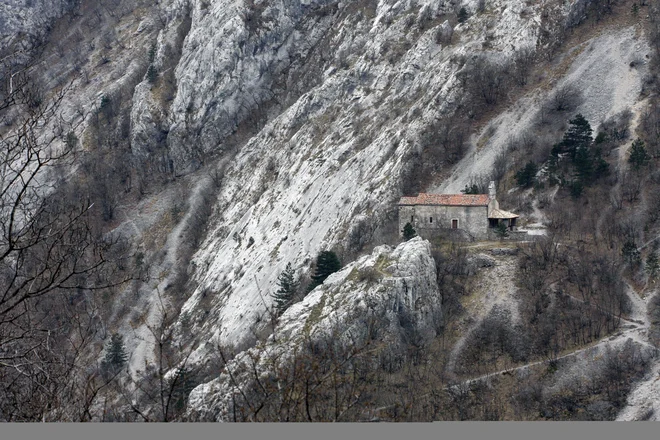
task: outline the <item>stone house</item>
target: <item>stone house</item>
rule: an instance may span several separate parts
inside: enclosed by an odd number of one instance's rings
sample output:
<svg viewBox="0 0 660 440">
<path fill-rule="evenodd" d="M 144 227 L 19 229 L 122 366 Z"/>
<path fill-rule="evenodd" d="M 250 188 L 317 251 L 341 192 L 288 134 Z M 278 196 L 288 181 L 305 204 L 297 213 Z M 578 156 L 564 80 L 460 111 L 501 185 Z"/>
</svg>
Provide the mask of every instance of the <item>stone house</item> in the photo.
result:
<svg viewBox="0 0 660 440">
<path fill-rule="evenodd" d="M 511 231 L 515 230 L 518 215 L 500 209 L 496 196 L 495 182 L 490 182 L 489 189 L 489 194 L 433 194 L 421 193 L 416 197 L 402 197 L 399 203 L 399 231 L 402 231 L 406 223 L 410 223 L 421 237 L 428 238 L 435 236 L 448 234 L 473 240 L 482 240 L 493 238 L 495 229 L 499 224 L 503 224 Z"/>
</svg>

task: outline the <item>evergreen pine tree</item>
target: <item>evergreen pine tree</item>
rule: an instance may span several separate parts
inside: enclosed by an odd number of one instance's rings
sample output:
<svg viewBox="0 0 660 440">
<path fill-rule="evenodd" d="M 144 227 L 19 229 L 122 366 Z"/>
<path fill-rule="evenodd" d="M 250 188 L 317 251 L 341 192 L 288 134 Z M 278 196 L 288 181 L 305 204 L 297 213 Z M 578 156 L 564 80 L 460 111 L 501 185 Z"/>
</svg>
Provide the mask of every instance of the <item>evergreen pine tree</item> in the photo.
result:
<svg viewBox="0 0 660 440">
<path fill-rule="evenodd" d="M 154 65 L 153 64 L 149 66 L 147 73 L 147 78 L 150 83 L 155 83 L 158 78 L 158 72 Z"/>
<path fill-rule="evenodd" d="M 458 13 L 457 18 L 459 23 L 464 23 L 469 17 L 468 13 L 465 7 L 461 7 Z"/>
<path fill-rule="evenodd" d="M 402 231 L 404 240 L 407 241 L 413 238 L 417 235 L 415 230 L 411 223 L 407 222 L 404 227 Z"/>
<path fill-rule="evenodd" d="M 651 158 L 647 151 L 645 147 L 645 143 L 641 139 L 637 139 L 632 144 L 629 158 L 629 162 L 633 168 L 633 169 L 638 170 L 643 167 L 647 165 Z"/>
<path fill-rule="evenodd" d="M 508 230 L 507 226 L 503 223 L 498 223 L 497 227 L 495 228 L 495 232 L 498 237 L 501 238 L 505 238 L 509 236 Z"/>
<path fill-rule="evenodd" d="M 622 248 L 622 255 L 626 261 L 632 264 L 638 262 L 640 258 L 640 252 L 635 242 L 631 240 L 627 240 L 624 244 Z"/>
<path fill-rule="evenodd" d="M 579 113 L 575 118 L 569 121 L 570 126 L 566 132 L 560 145 L 562 150 L 570 153 L 572 158 L 574 157 L 579 147 L 587 148 L 592 144 L 593 140 L 592 136 L 593 131 L 588 121 Z"/>
<path fill-rule="evenodd" d="M 102 369 L 107 372 L 118 372 L 126 363 L 127 357 L 128 357 L 126 353 L 122 335 L 118 333 L 114 333 L 106 346 L 106 353 L 102 363 Z"/>
<path fill-rule="evenodd" d="M 602 154 L 600 147 L 599 147 L 594 150 L 593 161 L 594 172 L 593 176 L 595 180 L 606 175 L 609 174 L 609 164 L 603 159 Z"/>
<path fill-rule="evenodd" d="M 570 191 L 571 196 L 575 199 L 577 199 L 582 195 L 584 188 L 583 182 L 578 179 L 572 181 L 568 183 L 568 187 Z"/>
<path fill-rule="evenodd" d="M 464 194 L 481 194 L 482 192 L 479 187 L 478 183 L 473 183 L 469 185 L 466 185 L 464 189 L 460 191 Z"/>
<path fill-rule="evenodd" d="M 278 284 L 278 290 L 273 295 L 275 302 L 275 307 L 279 315 L 288 308 L 293 302 L 294 297 L 298 289 L 298 283 L 295 277 L 295 273 L 290 263 L 288 263 L 285 269 L 278 277 L 277 286 Z"/>
<path fill-rule="evenodd" d="M 531 161 L 527 163 L 525 167 L 518 171 L 515 176 L 518 185 L 525 188 L 531 187 L 536 181 L 536 176 L 538 169 L 537 165 Z"/>
<path fill-rule="evenodd" d="M 176 380 L 176 382 L 172 384 L 172 392 L 173 408 L 179 412 L 185 410 L 186 404 L 191 391 L 198 385 L 194 374 L 192 370 L 184 366 L 177 369 L 177 373 L 171 380 Z"/>
<path fill-rule="evenodd" d="M 583 146 L 579 146 L 576 151 L 573 161 L 578 179 L 582 182 L 587 183 L 591 181 L 594 173 L 594 168 L 593 159 L 588 147 Z"/>
<path fill-rule="evenodd" d="M 331 251 L 322 251 L 317 258 L 315 274 L 312 277 L 312 281 L 309 287 L 309 291 L 322 284 L 329 275 L 338 271 L 341 267 L 340 261 L 335 253 Z"/>
</svg>

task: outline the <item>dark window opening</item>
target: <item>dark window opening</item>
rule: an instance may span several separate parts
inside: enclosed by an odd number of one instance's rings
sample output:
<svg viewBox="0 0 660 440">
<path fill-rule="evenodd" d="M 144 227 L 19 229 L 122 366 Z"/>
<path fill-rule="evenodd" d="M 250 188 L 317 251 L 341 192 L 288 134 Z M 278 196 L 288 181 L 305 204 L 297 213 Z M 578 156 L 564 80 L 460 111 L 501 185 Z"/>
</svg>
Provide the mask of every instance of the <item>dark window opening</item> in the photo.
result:
<svg viewBox="0 0 660 440">
<path fill-rule="evenodd" d="M 429 219 L 429 223 L 432 223 L 433 222 L 433 218 L 431 216 Z"/>
<path fill-rule="evenodd" d="M 458 229 L 458 220 L 456 219 L 452 219 L 452 229 Z"/>
<path fill-rule="evenodd" d="M 411 224 L 414 222 L 414 216 L 411 216 L 411 222 L 410 220 Z"/>
</svg>

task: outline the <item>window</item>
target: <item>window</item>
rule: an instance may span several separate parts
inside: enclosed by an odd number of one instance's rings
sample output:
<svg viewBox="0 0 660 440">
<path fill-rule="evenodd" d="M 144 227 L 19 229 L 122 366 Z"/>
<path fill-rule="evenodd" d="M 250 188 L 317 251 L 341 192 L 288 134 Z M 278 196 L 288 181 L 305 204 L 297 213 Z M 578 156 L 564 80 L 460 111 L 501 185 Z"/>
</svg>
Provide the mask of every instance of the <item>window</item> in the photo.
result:
<svg viewBox="0 0 660 440">
<path fill-rule="evenodd" d="M 410 223 L 413 224 L 414 222 L 414 216 L 411 216 L 411 218 Z"/>
<path fill-rule="evenodd" d="M 429 219 L 429 223 L 432 223 L 433 222 L 433 218 L 431 216 Z"/>
<path fill-rule="evenodd" d="M 452 229 L 458 229 L 458 219 L 452 219 L 452 221 L 451 225 Z"/>
</svg>

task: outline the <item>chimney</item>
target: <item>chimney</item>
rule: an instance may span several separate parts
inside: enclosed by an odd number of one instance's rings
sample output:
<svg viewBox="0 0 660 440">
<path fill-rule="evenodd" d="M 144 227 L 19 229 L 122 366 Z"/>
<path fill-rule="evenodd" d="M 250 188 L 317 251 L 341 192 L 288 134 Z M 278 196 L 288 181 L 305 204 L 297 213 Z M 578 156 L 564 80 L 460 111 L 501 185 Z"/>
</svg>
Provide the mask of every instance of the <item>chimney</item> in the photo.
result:
<svg viewBox="0 0 660 440">
<path fill-rule="evenodd" d="M 489 200 L 492 201 L 496 199 L 496 188 L 495 181 L 490 181 L 488 188 Z"/>
</svg>

